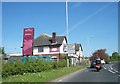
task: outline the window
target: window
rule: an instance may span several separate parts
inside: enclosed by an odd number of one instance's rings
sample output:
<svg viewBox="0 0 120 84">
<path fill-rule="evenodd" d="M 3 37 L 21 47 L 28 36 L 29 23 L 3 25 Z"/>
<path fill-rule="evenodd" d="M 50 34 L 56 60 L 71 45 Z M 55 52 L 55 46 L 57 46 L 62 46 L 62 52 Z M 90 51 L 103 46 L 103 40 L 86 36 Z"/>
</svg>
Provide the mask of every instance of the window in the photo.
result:
<svg viewBox="0 0 120 84">
<path fill-rule="evenodd" d="M 38 52 L 43 52 L 43 47 L 38 47 Z"/>
</svg>

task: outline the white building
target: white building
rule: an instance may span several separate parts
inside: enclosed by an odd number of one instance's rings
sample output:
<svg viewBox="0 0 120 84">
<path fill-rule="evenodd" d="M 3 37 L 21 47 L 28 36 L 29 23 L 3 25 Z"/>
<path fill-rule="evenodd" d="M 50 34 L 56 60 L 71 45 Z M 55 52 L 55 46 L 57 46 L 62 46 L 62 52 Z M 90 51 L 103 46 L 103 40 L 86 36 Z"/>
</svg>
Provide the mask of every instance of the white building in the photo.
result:
<svg viewBox="0 0 120 84">
<path fill-rule="evenodd" d="M 50 56 L 52 58 L 61 59 L 59 58 L 65 54 L 67 54 L 64 50 L 65 48 L 66 43 L 67 45 L 67 38 L 64 36 L 56 36 L 56 33 L 54 32 L 53 31 L 52 36 L 45 34 L 43 34 L 34 39 L 33 44 L 33 55 L 36 56 Z M 70 56 L 72 61 L 72 64 L 76 65 L 76 64 L 81 62 L 82 54 L 83 49 L 82 48 L 81 44 L 79 44 L 75 43 L 75 53 L 73 54 L 68 54 L 68 56 Z M 10 54 L 10 57 L 18 57 L 22 56 L 22 54 Z"/>
<path fill-rule="evenodd" d="M 56 34 L 54 31 L 52 34 L 52 37 L 46 34 L 43 34 L 35 39 L 34 41 L 33 48 L 33 55 L 37 55 L 40 56 L 38 55 L 46 56 L 50 56 L 53 57 L 51 56 L 58 58 L 59 59 L 63 53 L 64 54 L 65 54 L 64 50 L 62 49 L 64 49 L 64 45 L 67 44 L 67 40 L 65 36 L 56 36 Z"/>
</svg>

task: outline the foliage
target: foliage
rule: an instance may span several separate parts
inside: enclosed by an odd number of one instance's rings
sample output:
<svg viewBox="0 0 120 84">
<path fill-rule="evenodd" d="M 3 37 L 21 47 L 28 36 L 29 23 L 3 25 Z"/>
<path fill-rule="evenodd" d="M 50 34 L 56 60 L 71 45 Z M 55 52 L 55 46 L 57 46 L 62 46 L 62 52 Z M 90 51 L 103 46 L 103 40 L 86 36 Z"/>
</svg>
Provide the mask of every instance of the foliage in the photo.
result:
<svg viewBox="0 0 120 84">
<path fill-rule="evenodd" d="M 26 62 L 26 63 L 19 61 L 15 61 L 14 63 L 10 63 L 8 62 L 4 64 L 3 63 L 2 70 L 2 77 L 6 77 L 14 75 L 19 75 L 20 74 L 21 75 L 25 73 L 33 73 L 40 72 L 52 69 L 57 69 L 61 67 L 65 67 L 66 65 L 66 60 L 64 59 L 62 59 L 57 62 L 50 61 L 50 62 L 38 59 L 39 60 L 37 60 L 33 62 Z"/>
<path fill-rule="evenodd" d="M 108 58 L 108 54 L 106 53 L 106 49 L 98 49 L 100 50 L 96 50 L 92 55 L 90 58 L 90 60 L 94 60 L 98 58 L 103 59 L 107 59 Z"/>
<path fill-rule="evenodd" d="M 113 56 L 111 56 L 107 59 L 105 60 L 109 62 L 118 61 L 120 60 L 120 54 L 117 52 L 113 52 L 112 55 Z"/>
<path fill-rule="evenodd" d="M 112 55 L 113 60 L 114 59 L 118 59 L 120 55 L 119 54 L 118 52 L 113 52 Z"/>
<path fill-rule="evenodd" d="M 27 73 L 23 75 L 17 75 L 5 78 L 4 77 L 2 81 L 4 82 L 2 83 L 6 82 L 48 82 L 57 78 L 61 77 L 65 75 L 73 72 L 81 69 L 85 68 L 85 65 L 82 66 L 70 67 L 69 66 L 69 70 L 67 67 L 63 68 L 56 69 L 52 70 L 53 69 L 46 71 L 35 73 Z"/>
<path fill-rule="evenodd" d="M 0 54 L 3 54 L 4 57 L 6 54 L 3 46 L 2 49 L 0 46 Z"/>
</svg>

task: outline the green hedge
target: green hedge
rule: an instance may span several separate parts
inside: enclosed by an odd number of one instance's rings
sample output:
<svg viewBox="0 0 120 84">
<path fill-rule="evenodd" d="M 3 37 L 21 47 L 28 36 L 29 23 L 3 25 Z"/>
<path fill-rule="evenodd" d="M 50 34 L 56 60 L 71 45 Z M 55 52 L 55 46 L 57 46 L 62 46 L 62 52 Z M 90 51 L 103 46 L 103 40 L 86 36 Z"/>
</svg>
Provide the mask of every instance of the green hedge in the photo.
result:
<svg viewBox="0 0 120 84">
<path fill-rule="evenodd" d="M 59 60 L 58 62 L 54 62 L 54 61 L 49 62 L 42 60 L 37 60 L 33 62 L 30 62 L 24 63 L 20 61 L 12 63 L 12 64 L 8 62 L 2 65 L 2 77 L 6 77 L 14 75 L 16 75 L 20 74 L 21 75 L 25 73 L 34 73 L 43 71 L 53 69 L 57 69 L 61 67 L 65 67 L 66 65 L 66 60 L 64 59 Z"/>
</svg>

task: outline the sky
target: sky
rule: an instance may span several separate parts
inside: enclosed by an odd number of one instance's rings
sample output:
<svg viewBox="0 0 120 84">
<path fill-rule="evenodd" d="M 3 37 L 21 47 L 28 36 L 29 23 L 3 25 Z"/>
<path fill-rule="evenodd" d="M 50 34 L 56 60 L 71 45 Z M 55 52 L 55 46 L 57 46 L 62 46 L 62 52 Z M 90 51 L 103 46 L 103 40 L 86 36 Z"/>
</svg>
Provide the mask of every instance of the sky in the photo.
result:
<svg viewBox="0 0 120 84">
<path fill-rule="evenodd" d="M 83 55 L 86 56 L 90 56 L 95 50 L 102 49 L 106 49 L 106 54 L 107 52 L 110 56 L 113 52 L 118 52 L 118 3 L 116 2 L 69 2 L 68 5 L 68 40 L 69 44 L 74 43 L 79 43 L 82 45 L 83 49 Z M 21 45 L 22 47 L 23 37 L 23 29 L 25 28 L 29 28 L 33 27 L 35 28 L 35 32 L 34 37 L 35 38 L 44 33 L 51 35 L 53 33 L 51 32 L 56 32 L 57 36 L 62 35 L 66 35 L 66 15 L 65 2 L 3 2 L 2 5 L 2 42 L 0 45 L 4 47 L 7 54 L 8 53 L 20 53 L 22 52 Z"/>
</svg>

